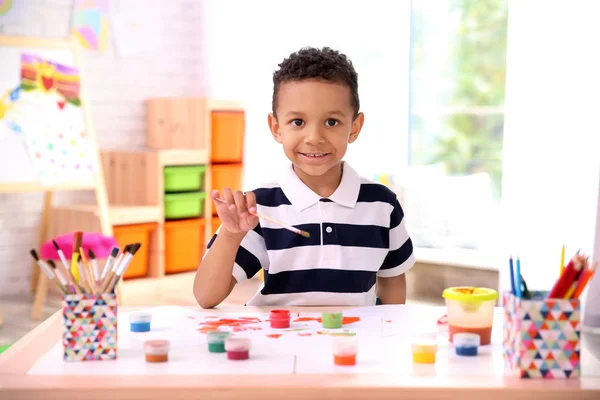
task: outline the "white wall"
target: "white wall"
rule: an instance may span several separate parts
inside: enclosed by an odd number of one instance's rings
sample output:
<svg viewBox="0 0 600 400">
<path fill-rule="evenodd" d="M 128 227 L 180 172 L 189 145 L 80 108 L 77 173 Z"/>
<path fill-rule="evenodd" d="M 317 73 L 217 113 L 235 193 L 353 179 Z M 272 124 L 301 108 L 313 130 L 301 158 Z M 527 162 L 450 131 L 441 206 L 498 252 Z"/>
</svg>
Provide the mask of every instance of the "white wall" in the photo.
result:
<svg viewBox="0 0 600 400">
<path fill-rule="evenodd" d="M 506 99 L 505 112 L 503 194 L 505 243 L 498 244 L 514 254 L 518 253 L 522 260 L 522 272 L 531 289 L 550 289 L 558 276 L 561 244 L 567 244 L 567 260 L 580 248 L 588 254 L 592 252 L 593 243 L 600 159 L 600 122 L 598 118 L 600 85 L 600 60 L 598 50 L 600 3 L 586 0 L 514 0 L 509 2 Z M 504 268 L 503 287 L 508 288 L 508 275 Z"/>
<path fill-rule="evenodd" d="M 140 148 L 146 145 L 144 98 L 155 96 L 198 96 L 204 93 L 203 52 L 201 30 L 201 3 L 193 0 L 172 0 L 168 2 L 157 0 L 113 0 L 110 5 L 116 10 L 122 1 L 134 2 L 142 16 L 150 8 L 161 4 L 163 43 L 163 48 L 153 53 L 120 58 L 115 52 L 112 43 L 106 54 L 84 51 L 83 66 L 87 79 L 86 86 L 95 130 L 100 148 Z M 36 228 L 40 220 L 42 194 L 0 194 L 0 296 L 24 293 L 28 290 L 31 267 L 29 249 L 37 244 Z M 27 15 L 21 18 L 0 18 L 0 35 L 63 38 L 69 36 L 72 0 L 16 0 Z"/>
<path fill-rule="evenodd" d="M 251 188 L 275 178 L 279 167 L 287 161 L 281 149 L 271 137 L 267 123 L 267 116 L 271 109 L 272 87 L 272 74 L 280 62 L 291 53 L 305 46 L 328 46 L 344 52 L 352 60 L 359 75 L 359 93 L 362 110 L 365 114 L 365 125 L 360 139 L 350 146 L 346 159 L 356 167 L 360 173 L 369 178 L 383 172 L 399 172 L 407 162 L 409 42 L 410 36 L 410 1 L 368 2 L 364 0 L 327 0 L 282 1 L 272 0 L 247 1 L 241 0 L 210 0 L 205 2 L 204 29 L 208 54 L 207 67 L 210 94 L 217 98 L 241 98 L 246 104 L 247 116 L 244 187 Z"/>
</svg>

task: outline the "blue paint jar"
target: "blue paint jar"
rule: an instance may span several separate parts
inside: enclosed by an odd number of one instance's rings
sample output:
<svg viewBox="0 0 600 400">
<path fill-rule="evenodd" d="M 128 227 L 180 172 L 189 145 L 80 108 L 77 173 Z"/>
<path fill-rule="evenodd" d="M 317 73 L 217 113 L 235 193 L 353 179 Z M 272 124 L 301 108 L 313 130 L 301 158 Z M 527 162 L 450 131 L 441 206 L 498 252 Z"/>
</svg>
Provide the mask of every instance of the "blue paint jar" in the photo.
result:
<svg viewBox="0 0 600 400">
<path fill-rule="evenodd" d="M 147 332 L 151 330 L 151 323 L 152 315 L 148 312 L 136 312 L 129 315 L 130 328 L 131 332 Z"/>
<path fill-rule="evenodd" d="M 460 332 L 462 333 L 455 333 L 453 336 L 453 343 L 455 347 L 456 354 L 460 356 L 476 356 L 478 353 L 478 348 L 480 345 L 480 335 L 472 333 Z"/>
</svg>

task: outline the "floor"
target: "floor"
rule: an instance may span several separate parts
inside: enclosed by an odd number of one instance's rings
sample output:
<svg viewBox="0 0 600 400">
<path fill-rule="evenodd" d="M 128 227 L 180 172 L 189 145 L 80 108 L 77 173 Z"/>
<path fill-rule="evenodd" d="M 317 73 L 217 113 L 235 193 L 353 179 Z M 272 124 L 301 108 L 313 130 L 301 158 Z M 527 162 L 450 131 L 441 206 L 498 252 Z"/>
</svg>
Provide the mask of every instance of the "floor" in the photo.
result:
<svg viewBox="0 0 600 400">
<path fill-rule="evenodd" d="M 171 305 L 192 306 L 197 305 L 192 293 L 193 273 L 186 273 L 168 276 L 155 280 L 133 280 L 126 282 L 123 291 L 125 301 L 127 305 L 150 306 Z M 42 320 L 34 321 L 30 318 L 32 299 L 32 295 L 26 295 L 10 298 L 0 298 L 3 314 L 3 323 L 0 327 L 0 346 L 15 342 L 38 325 L 42 321 L 60 309 L 60 295 L 52 294 L 46 299 Z M 222 304 L 227 305 L 242 305 L 252 297 L 262 283 L 257 279 L 251 279 L 236 286 L 233 292 Z M 440 299 L 430 299 L 422 298 L 418 300 L 410 299 L 406 303 L 413 304 L 442 304 Z"/>
</svg>

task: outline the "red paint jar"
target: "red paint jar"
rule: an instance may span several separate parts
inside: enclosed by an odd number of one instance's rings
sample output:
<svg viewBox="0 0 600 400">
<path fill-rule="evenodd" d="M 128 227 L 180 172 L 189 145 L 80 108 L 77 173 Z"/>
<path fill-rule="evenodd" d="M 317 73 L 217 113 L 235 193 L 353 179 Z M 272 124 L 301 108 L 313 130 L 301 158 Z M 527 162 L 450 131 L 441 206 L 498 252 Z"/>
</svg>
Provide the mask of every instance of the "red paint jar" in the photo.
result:
<svg viewBox="0 0 600 400">
<path fill-rule="evenodd" d="M 227 354 L 227 358 L 230 360 L 245 360 L 249 359 L 249 351 L 228 351 Z"/>
<path fill-rule="evenodd" d="M 288 328 L 290 327 L 290 314 L 289 310 L 272 310 L 269 317 L 270 323 L 271 328 L 279 329 Z"/>
</svg>

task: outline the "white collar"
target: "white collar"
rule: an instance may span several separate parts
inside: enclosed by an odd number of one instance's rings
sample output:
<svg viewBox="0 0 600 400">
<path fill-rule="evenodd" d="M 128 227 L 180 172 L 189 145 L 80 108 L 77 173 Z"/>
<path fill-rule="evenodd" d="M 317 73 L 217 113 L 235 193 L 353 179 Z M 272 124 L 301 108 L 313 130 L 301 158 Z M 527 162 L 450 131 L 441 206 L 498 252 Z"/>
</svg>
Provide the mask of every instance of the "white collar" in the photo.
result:
<svg viewBox="0 0 600 400">
<path fill-rule="evenodd" d="M 293 164 L 290 163 L 285 169 L 279 183 L 284 194 L 290 201 L 294 207 L 301 211 L 317 203 L 322 197 L 314 192 L 300 180 L 293 168 Z M 349 208 L 353 208 L 357 201 L 361 184 L 361 178 L 353 168 L 346 162 L 342 160 L 342 178 L 338 187 L 329 199 L 338 204 Z"/>
</svg>

